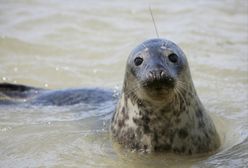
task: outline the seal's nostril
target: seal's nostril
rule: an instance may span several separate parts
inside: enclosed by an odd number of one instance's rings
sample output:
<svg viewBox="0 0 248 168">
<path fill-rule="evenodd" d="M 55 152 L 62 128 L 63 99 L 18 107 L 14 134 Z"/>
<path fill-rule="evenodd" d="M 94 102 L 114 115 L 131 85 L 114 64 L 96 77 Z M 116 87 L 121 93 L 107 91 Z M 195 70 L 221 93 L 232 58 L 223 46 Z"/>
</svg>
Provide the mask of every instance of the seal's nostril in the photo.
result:
<svg viewBox="0 0 248 168">
<path fill-rule="evenodd" d="M 147 78 L 149 78 L 151 80 L 159 80 L 165 78 L 166 78 L 167 74 L 166 76 L 166 71 L 164 70 L 152 70 L 154 71 L 149 71 L 147 74 Z"/>
<path fill-rule="evenodd" d="M 149 71 L 148 74 L 148 78 L 152 79 L 156 78 L 155 77 L 152 71 Z"/>
<path fill-rule="evenodd" d="M 166 77 L 165 71 L 163 70 L 161 70 L 160 75 L 161 78 Z"/>
</svg>

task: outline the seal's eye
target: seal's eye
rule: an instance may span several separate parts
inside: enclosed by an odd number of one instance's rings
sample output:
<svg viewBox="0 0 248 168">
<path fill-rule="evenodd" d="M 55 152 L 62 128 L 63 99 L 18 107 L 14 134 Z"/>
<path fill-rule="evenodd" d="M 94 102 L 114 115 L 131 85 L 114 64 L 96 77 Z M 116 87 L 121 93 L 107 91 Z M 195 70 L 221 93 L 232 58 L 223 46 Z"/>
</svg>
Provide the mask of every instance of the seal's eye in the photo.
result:
<svg viewBox="0 0 248 168">
<path fill-rule="evenodd" d="M 178 60 L 178 56 L 175 54 L 173 53 L 168 56 L 169 60 L 173 63 L 176 63 Z"/>
<path fill-rule="evenodd" d="M 140 57 L 136 57 L 134 60 L 135 65 L 138 66 L 142 64 L 143 60 L 144 59 Z"/>
</svg>

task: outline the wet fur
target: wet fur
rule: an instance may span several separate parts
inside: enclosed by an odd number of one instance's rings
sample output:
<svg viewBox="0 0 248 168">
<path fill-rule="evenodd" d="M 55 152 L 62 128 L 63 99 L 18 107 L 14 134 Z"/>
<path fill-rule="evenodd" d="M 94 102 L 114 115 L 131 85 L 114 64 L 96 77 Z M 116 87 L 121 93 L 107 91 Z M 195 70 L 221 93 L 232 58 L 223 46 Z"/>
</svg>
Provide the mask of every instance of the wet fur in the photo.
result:
<svg viewBox="0 0 248 168">
<path fill-rule="evenodd" d="M 141 88 L 143 84 L 140 81 L 134 71 L 130 70 L 130 66 L 127 66 L 122 93 L 114 115 L 112 119 L 111 129 L 113 137 L 121 144 L 127 148 L 142 151 L 171 151 L 177 153 L 189 154 L 210 152 L 215 150 L 220 146 L 220 141 L 214 125 L 211 119 L 208 115 L 196 93 L 191 77 L 186 58 L 181 50 L 177 48 L 174 43 L 169 42 L 166 40 L 161 40 L 161 47 L 166 42 L 170 43 L 165 47 L 172 48 L 185 57 L 185 67 L 178 74 L 176 83 L 174 88 L 164 97 L 164 101 L 158 101 L 147 98 L 147 95 L 143 93 Z M 128 60 L 129 63 L 133 56 L 138 52 L 146 52 L 144 47 L 138 46 L 131 54 Z M 156 47 L 159 42 L 149 45 Z M 152 43 L 152 41 L 142 43 L 146 45 Z"/>
</svg>

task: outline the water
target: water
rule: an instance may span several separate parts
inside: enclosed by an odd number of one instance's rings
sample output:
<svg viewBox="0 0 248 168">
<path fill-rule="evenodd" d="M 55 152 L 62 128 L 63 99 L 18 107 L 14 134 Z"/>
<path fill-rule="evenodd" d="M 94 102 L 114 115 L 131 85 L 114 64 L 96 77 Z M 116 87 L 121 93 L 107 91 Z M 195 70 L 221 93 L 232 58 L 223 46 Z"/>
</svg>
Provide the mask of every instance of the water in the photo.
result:
<svg viewBox="0 0 248 168">
<path fill-rule="evenodd" d="M 104 106 L 99 106 L 85 112 L 81 106 L 62 107 L 0 107 L 0 167 L 37 167 L 41 166 L 50 167 L 124 167 L 221 167 L 244 167 L 248 165 L 248 49 L 248 4 L 247 0 L 203 1 L 166 1 L 162 0 L 150 1 L 96 1 L 55 1 L 22 0 L 18 1 L 0 0 L 0 82 L 6 82 L 19 83 L 52 89 L 80 87 L 95 87 L 120 89 L 122 84 L 127 56 L 135 46 L 146 39 L 156 37 L 148 7 L 150 3 L 158 26 L 160 36 L 176 42 L 185 52 L 189 61 L 194 82 L 199 95 L 215 122 L 222 139 L 222 145 L 215 155 L 207 156 L 179 156 L 171 154 L 146 154 L 134 153 L 123 150 L 116 144 L 112 142 L 109 136 L 108 123 L 114 108 L 111 103 Z"/>
</svg>

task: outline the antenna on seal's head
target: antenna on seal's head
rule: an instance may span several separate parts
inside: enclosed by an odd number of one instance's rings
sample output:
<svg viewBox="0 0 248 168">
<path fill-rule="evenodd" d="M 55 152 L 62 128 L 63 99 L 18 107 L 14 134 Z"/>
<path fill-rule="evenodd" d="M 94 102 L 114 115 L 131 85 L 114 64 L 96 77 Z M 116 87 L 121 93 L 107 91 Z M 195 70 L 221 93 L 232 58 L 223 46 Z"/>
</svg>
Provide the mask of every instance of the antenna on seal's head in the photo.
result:
<svg viewBox="0 0 248 168">
<path fill-rule="evenodd" d="M 158 39 L 159 37 L 158 30 L 156 24 L 155 19 L 154 19 L 151 7 L 151 5 L 149 5 L 149 9 L 152 19 L 156 33 Z"/>
</svg>

